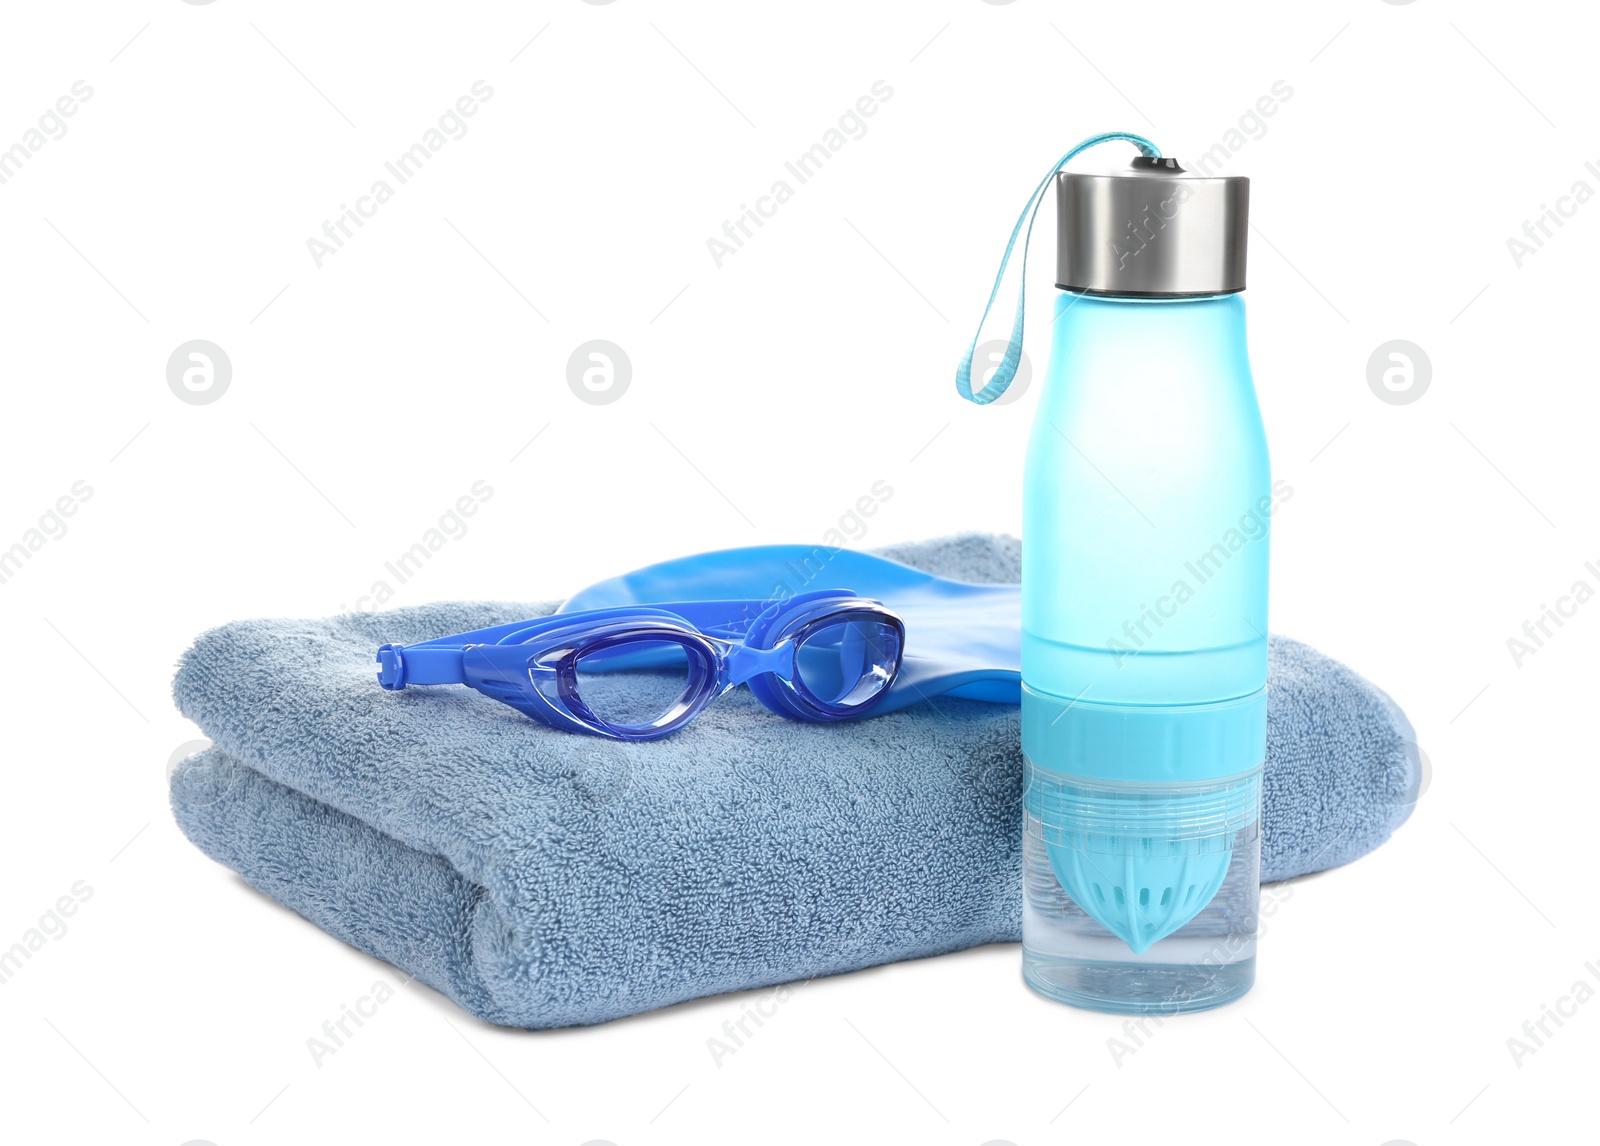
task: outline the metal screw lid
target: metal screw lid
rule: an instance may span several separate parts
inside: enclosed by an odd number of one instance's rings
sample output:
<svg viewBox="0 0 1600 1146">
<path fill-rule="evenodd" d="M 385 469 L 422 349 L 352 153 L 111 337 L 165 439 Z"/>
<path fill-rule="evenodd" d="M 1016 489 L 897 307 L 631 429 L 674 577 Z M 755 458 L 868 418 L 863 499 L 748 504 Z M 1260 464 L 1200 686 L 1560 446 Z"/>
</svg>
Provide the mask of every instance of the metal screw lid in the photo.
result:
<svg viewBox="0 0 1600 1146">
<path fill-rule="evenodd" d="M 1180 297 L 1233 293 L 1245 289 L 1249 180 L 1241 176 L 1200 176 L 1187 171 L 1173 158 L 1141 156 L 1111 173 L 1100 174 L 1062 171 L 1057 178 L 1058 224 L 1057 287 L 1086 293 L 1135 297 Z"/>
</svg>

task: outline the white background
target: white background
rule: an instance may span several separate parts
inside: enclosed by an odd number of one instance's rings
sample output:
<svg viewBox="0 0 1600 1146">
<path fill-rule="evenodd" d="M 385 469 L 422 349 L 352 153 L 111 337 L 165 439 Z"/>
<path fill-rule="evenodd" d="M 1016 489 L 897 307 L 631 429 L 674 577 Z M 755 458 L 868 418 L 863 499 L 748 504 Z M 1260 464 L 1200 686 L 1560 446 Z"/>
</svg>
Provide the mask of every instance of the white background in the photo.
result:
<svg viewBox="0 0 1600 1146">
<path fill-rule="evenodd" d="M 1325 1143 L 1571 1141 L 1590 1133 L 1600 1002 L 1586 1003 L 1519 1065 L 1506 1042 L 1600 963 L 1595 891 L 1593 697 L 1600 605 L 1585 606 L 1519 667 L 1505 642 L 1600 560 L 1594 500 L 1596 203 L 1587 203 L 1518 268 L 1505 242 L 1580 179 L 1600 191 L 1591 12 L 1585 6 L 1359 2 L 1111 5 L 943 0 L 925 4 L 369 3 L 133 2 L 8 5 L 0 33 L 0 148 L 11 146 L 79 79 L 94 93 L 0 188 L 5 409 L 0 549 L 20 539 L 78 481 L 93 494 L 1 589 L 8 749 L 0 848 L 0 947 L 16 941 L 79 880 L 93 895 L 0 992 L 0 1099 L 6 1140 L 145 1143 L 495 1140 L 564 1143 L 1181 1141 Z M 529 1035 L 482 1026 L 421 985 L 407 986 L 336 1055 L 314 1066 L 305 1041 L 376 982 L 403 979 L 249 890 L 182 839 L 165 805 L 167 759 L 197 734 L 171 707 L 171 667 L 195 633 L 239 616 L 321 615 L 359 606 L 383 571 L 480 478 L 495 495 L 393 600 L 554 597 L 640 563 L 724 545 L 819 539 L 878 480 L 894 489 L 857 545 L 1020 526 L 1020 453 L 1035 396 L 987 410 L 961 403 L 951 385 L 1016 210 L 1052 159 L 1094 130 L 1140 130 L 1181 159 L 1211 148 L 1280 79 L 1294 92 L 1224 168 L 1253 178 L 1249 310 L 1256 378 L 1278 475 L 1296 491 L 1274 523 L 1273 627 L 1335 654 L 1393 693 L 1413 717 L 1434 775 L 1410 824 L 1354 866 L 1273 890 L 1257 989 L 1236 1006 L 1168 1023 L 1119 1060 L 1107 1048 L 1123 1021 L 1052 1006 L 1025 991 L 1012 945 L 810 983 L 720 1068 L 705 1045 L 749 999 L 720 997 L 592 1029 Z M 305 244 L 480 79 L 494 91 L 466 126 L 319 270 Z M 720 269 L 705 243 L 881 79 L 894 93 L 853 139 Z M 1382 402 L 1367 385 L 1367 358 L 1389 339 L 1415 341 L 1432 361 L 1432 386 L 1410 405 Z M 626 349 L 632 385 L 613 405 L 580 402 L 565 380 L 574 347 L 600 337 Z M 192 338 L 226 349 L 232 385 L 213 405 L 180 402 L 164 376 L 168 355 Z M 1042 369 L 1053 227 L 1044 225 L 1029 352 Z"/>
</svg>

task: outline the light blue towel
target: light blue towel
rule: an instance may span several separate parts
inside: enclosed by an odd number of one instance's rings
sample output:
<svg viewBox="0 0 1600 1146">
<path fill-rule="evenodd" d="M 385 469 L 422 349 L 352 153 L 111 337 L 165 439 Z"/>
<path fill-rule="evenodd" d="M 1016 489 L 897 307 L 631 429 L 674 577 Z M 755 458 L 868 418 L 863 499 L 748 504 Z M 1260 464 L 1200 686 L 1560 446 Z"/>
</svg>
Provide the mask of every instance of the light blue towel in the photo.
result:
<svg viewBox="0 0 1600 1146">
<path fill-rule="evenodd" d="M 1020 937 L 1020 762 L 1016 708 L 948 699 L 858 723 L 795 724 L 769 713 L 740 689 L 709 708 L 684 733 L 659 741 L 627 745 L 550 730 L 467 688 L 378 689 L 372 649 L 539 615 L 554 605 L 452 603 L 310 621 L 243 621 L 205 633 L 183 658 L 174 686 L 178 706 L 216 743 L 175 770 L 170 791 L 177 822 L 200 849 L 335 936 L 405 970 L 491 1023 L 534 1028 L 593 1023 L 707 995 L 824 975 Z M 1272 639 L 1263 872 L 1272 881 L 1348 862 L 1381 844 L 1407 816 L 1419 781 L 1412 731 L 1385 694 L 1343 666 L 1294 641 Z M 967 536 L 885 550 L 883 555 L 947 576 L 976 581 L 1016 580 L 1020 551 L 1014 539 Z"/>
</svg>

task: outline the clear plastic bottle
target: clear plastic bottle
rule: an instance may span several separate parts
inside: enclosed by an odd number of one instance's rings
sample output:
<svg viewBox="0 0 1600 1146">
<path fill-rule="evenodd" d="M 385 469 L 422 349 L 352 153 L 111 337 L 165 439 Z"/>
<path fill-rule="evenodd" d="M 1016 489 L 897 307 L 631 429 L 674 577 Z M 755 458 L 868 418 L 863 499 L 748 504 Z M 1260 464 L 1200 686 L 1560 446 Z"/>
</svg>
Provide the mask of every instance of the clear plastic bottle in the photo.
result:
<svg viewBox="0 0 1600 1146">
<path fill-rule="evenodd" d="M 1034 990 L 1060 1001 L 1107 1011 L 1174 1013 L 1219 1005 L 1243 994 L 1254 981 L 1259 882 L 1261 771 L 1264 762 L 1268 544 L 1275 492 L 1247 355 L 1243 299 L 1247 180 L 1192 176 L 1171 160 L 1143 159 L 1112 175 L 1059 175 L 1060 244 L 1051 359 L 1026 454 L 1023 551 L 1024 977 Z"/>
</svg>

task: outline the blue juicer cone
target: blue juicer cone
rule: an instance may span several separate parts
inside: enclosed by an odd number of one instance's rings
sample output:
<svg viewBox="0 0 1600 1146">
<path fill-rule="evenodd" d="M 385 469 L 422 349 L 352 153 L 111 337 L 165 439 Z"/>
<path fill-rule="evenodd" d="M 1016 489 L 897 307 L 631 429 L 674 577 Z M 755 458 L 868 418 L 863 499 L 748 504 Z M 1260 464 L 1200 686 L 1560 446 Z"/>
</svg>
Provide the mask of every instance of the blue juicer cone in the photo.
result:
<svg viewBox="0 0 1600 1146">
<path fill-rule="evenodd" d="M 1184 926 L 1211 901 L 1227 876 L 1233 851 L 1189 854 L 1165 854 L 1169 841 L 1139 839 L 1135 850 L 1125 854 L 1086 851 L 1074 846 L 1046 844 L 1050 865 L 1063 889 L 1087 914 L 1127 944 L 1136 955 Z M 1174 847 L 1199 841 L 1170 841 Z"/>
<path fill-rule="evenodd" d="M 1259 815 L 1259 772 L 1209 781 L 1178 783 L 1119 782 L 1076 777 L 1039 768 L 1030 763 L 1025 803 L 1029 815 L 1036 818 L 1052 872 L 1065 893 L 1088 915 L 1139 954 L 1192 921 L 1212 901 L 1227 878 L 1239 832 L 1255 823 Z"/>
</svg>

